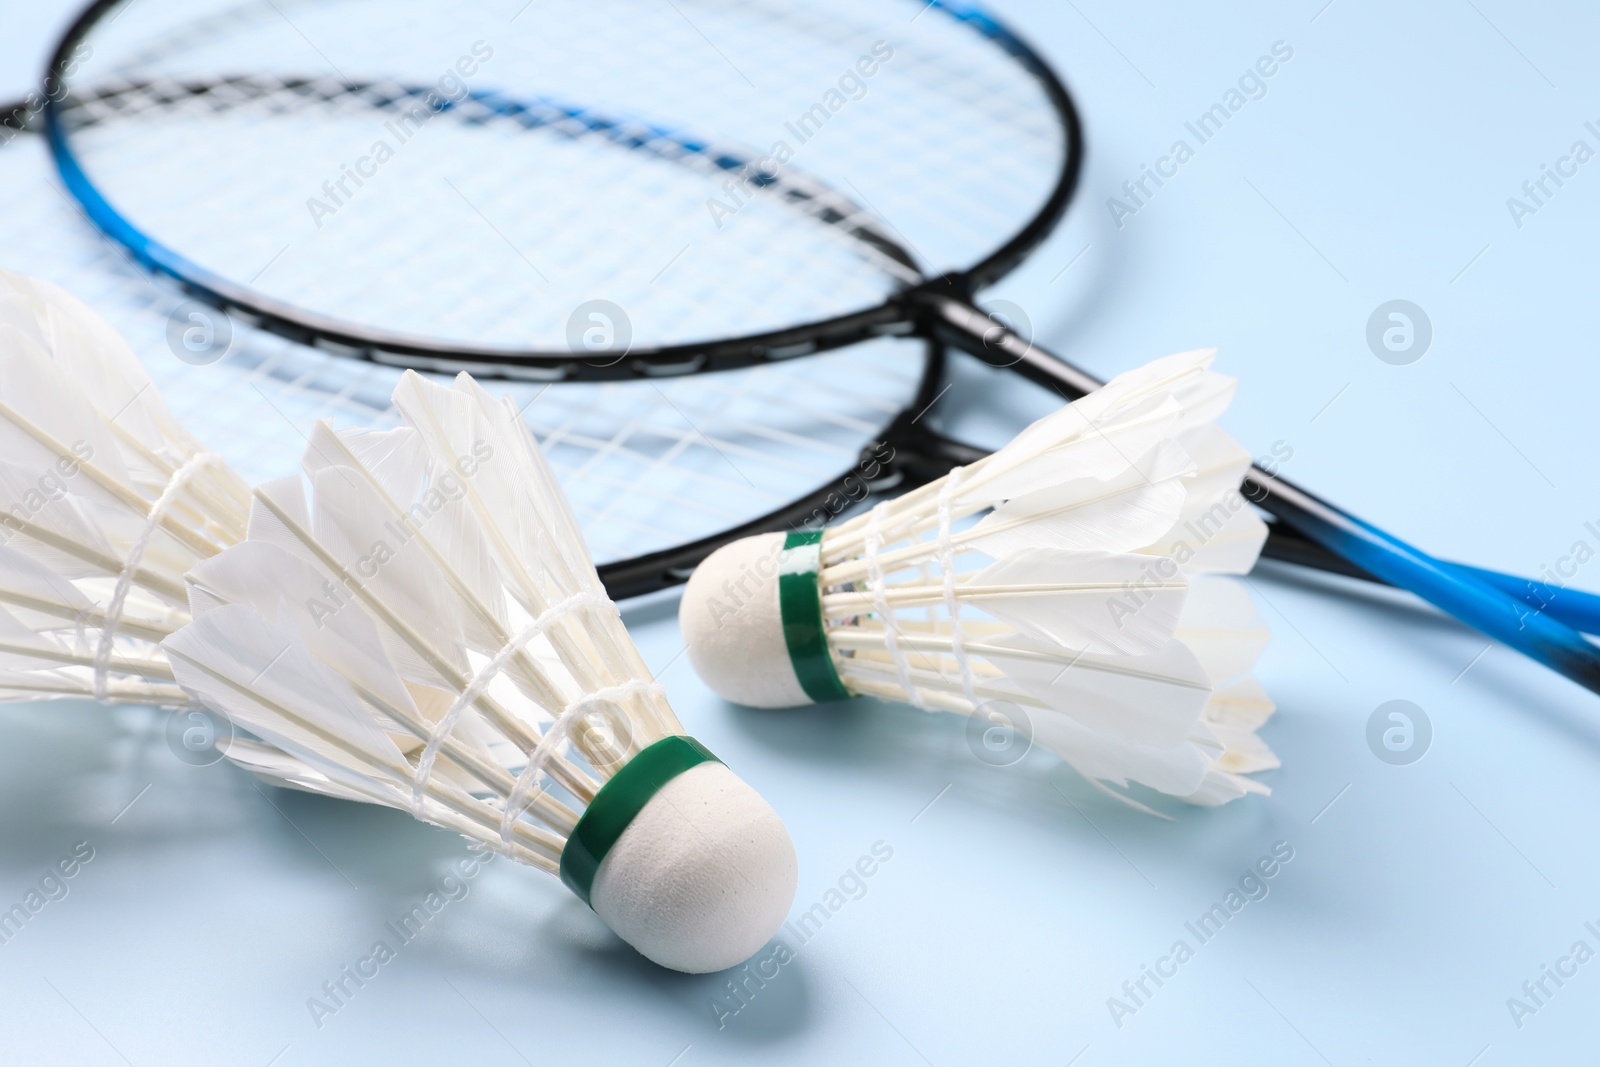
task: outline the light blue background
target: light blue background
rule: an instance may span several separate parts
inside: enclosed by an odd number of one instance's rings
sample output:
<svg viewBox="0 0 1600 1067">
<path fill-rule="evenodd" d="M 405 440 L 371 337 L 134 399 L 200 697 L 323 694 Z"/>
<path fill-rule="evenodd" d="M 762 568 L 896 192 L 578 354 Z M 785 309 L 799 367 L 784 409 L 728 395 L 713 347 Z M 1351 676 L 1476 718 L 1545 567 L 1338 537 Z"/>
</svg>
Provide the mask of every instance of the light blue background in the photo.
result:
<svg viewBox="0 0 1600 1067">
<path fill-rule="evenodd" d="M 725 978 L 670 975 L 639 960 L 555 882 L 495 864 L 319 1030 L 305 1002 L 427 893 L 465 846 L 400 814 L 264 790 L 225 766 L 193 769 L 170 756 L 154 713 L 65 707 L 0 709 L 0 906 L 8 906 L 80 839 L 96 856 L 0 954 L 0 1058 L 9 1064 L 714 1063 L 1366 1064 L 1575 1062 L 1594 1045 L 1600 962 L 1589 963 L 1518 1029 L 1505 1001 L 1600 922 L 1593 811 L 1600 798 L 1600 701 L 1400 596 L 1351 594 L 1348 586 L 1278 570 L 1253 580 L 1275 638 L 1259 673 L 1281 708 L 1264 732 L 1285 766 L 1265 777 L 1274 795 L 1160 821 L 1113 806 L 1043 753 L 1000 771 L 972 758 L 960 720 L 865 704 L 774 714 L 735 709 L 712 697 L 682 658 L 672 596 L 629 607 L 630 626 L 694 732 L 763 791 L 787 819 L 801 856 L 798 916 L 879 840 L 894 857 L 720 1030 L 710 1006 Z M 1053 240 L 995 294 L 1027 308 L 1039 339 L 1105 375 L 1174 349 L 1214 343 L 1243 386 L 1226 425 L 1257 452 L 1289 444 L 1288 477 L 1444 556 L 1532 574 L 1566 554 L 1600 512 L 1593 467 L 1596 221 L 1600 221 L 1600 162 L 1591 164 L 1518 229 L 1505 201 L 1597 124 L 1596 17 L 1575 5 L 1518 5 L 1501 0 L 1202 5 L 996 1 L 994 7 L 1063 70 L 1084 107 L 1091 151 L 1078 206 Z M 1295 53 L 1253 100 L 1120 230 L 1105 203 L 1280 39 Z M 1295 849 L 1264 901 L 1251 903 L 1119 1029 L 1106 1002 L 1159 956 L 1276 841 Z M 1044 407 L 1041 396 L 998 375 L 969 371 L 959 425 L 995 443 Z M 1414 700 L 1433 721 L 1432 749 L 1411 767 L 1380 763 L 1364 740 L 1368 714 L 1389 699 Z M 1369 313 L 1395 297 L 1417 302 L 1434 324 L 1432 348 L 1410 367 L 1380 363 L 1363 339 Z M 38 67 L 53 16 L 18 9 L 5 78 L 18 91 Z M 1600 589 L 1600 563 L 1588 564 L 1575 584 Z"/>
</svg>

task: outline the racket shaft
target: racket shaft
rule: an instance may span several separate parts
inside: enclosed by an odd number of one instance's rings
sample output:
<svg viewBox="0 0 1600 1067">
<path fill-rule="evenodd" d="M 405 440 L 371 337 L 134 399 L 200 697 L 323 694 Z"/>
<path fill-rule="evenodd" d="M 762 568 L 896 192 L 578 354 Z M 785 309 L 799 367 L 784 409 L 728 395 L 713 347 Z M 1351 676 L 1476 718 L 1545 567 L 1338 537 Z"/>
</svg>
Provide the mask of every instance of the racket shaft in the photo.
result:
<svg viewBox="0 0 1600 1067">
<path fill-rule="evenodd" d="M 1518 599 L 1534 610 L 1548 615 L 1587 634 L 1600 634 L 1600 596 L 1582 591 L 1462 564 L 1451 564 L 1457 569 Z"/>
<path fill-rule="evenodd" d="M 1452 561 L 1442 561 L 1448 566 L 1515 598 L 1534 611 L 1542 612 L 1586 634 L 1600 634 L 1600 595 Z M 1285 523 L 1277 522 L 1270 525 L 1268 539 L 1262 553 L 1263 558 L 1310 568 L 1379 584 L 1390 584 L 1346 558 L 1307 538 Z"/>
<path fill-rule="evenodd" d="M 1473 576 L 1470 571 L 1432 558 L 1418 549 L 1282 480 L 1258 471 L 1252 480 L 1272 494 L 1277 516 L 1311 538 L 1394 585 L 1409 590 L 1463 622 L 1542 663 L 1595 692 L 1600 693 L 1600 652 L 1582 633 L 1544 611 Z"/>
</svg>

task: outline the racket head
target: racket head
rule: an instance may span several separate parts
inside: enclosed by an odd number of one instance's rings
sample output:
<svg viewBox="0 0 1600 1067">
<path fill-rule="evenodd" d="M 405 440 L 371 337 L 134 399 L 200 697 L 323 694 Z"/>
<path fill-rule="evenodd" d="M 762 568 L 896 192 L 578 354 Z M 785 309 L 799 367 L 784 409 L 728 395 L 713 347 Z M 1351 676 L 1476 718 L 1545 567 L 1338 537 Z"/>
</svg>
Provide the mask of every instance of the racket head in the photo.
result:
<svg viewBox="0 0 1600 1067">
<path fill-rule="evenodd" d="M 46 130 L 65 186 L 95 223 L 140 262 L 243 321 L 345 357 L 491 377 L 582 380 L 674 375 L 747 366 L 913 329 L 902 294 L 942 274 L 985 286 L 1008 271 L 1051 231 L 1071 196 L 1081 158 L 1081 133 L 1069 94 L 1036 53 L 982 9 L 954 2 L 825 0 L 802 9 L 771 0 L 475 2 L 455 5 L 357 0 L 315 6 L 286 0 L 180 0 L 172 5 L 92 4 L 62 39 L 51 69 L 65 86 L 46 106 Z"/>
<path fill-rule="evenodd" d="M 743 533 L 825 520 L 896 475 L 871 455 L 890 430 L 926 409 L 940 386 L 939 361 L 921 339 L 883 338 L 843 351 L 713 375 L 590 383 L 495 382 L 493 391 L 513 397 L 572 500 L 590 550 L 612 595 L 623 598 L 675 585 L 713 548 Z M 314 422 L 383 428 L 396 423 L 389 399 L 400 370 L 347 359 L 238 322 L 229 333 L 223 316 L 160 283 L 88 223 L 57 186 L 44 140 L 25 134 L 0 147 L 0 181 L 24 209 L 0 215 L 0 266 L 55 282 L 83 300 L 129 341 L 176 418 L 250 482 L 260 483 L 296 472 Z M 212 352 L 190 352 L 184 334 L 212 329 Z"/>
</svg>

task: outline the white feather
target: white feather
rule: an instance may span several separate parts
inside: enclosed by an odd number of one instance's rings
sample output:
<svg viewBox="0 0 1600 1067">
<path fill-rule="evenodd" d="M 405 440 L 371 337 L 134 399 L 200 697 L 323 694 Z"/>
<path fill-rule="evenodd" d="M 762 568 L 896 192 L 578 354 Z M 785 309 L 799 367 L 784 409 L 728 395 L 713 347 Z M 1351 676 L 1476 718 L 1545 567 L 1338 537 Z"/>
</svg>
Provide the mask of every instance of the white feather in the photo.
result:
<svg viewBox="0 0 1600 1067">
<path fill-rule="evenodd" d="M 1126 552 L 1148 545 L 1178 521 L 1187 497 L 1186 479 L 1194 468 L 1188 456 L 1175 442 L 1167 441 L 1124 465 L 1120 471 L 1106 478 L 1075 478 L 1025 496 L 1013 498 L 995 507 L 966 540 L 976 549 L 996 558 L 1030 547 Z"/>
<path fill-rule="evenodd" d="M 1188 599 L 1176 625 L 1175 635 L 1197 655 L 1212 681 L 1219 685 L 1246 676 L 1270 641 L 1270 631 L 1257 612 L 1254 601 L 1239 582 L 1223 577 L 1200 576 L 1191 580 Z"/>
<path fill-rule="evenodd" d="M 1040 420 L 983 462 L 983 470 L 957 492 L 962 504 L 992 505 L 1053 487 L 1070 478 L 1104 481 L 1117 476 L 1163 441 L 1174 438 L 1183 409 L 1170 397 L 1155 397 L 1134 412 L 1103 425 L 1095 425 L 1071 404 Z"/>
<path fill-rule="evenodd" d="M 1047 644 L 1019 636 L 985 643 L 986 657 L 1036 699 L 1101 736 L 1131 743 L 1164 747 L 1182 743 L 1212 695 L 1210 682 L 1195 656 L 1180 642 L 1169 642 L 1158 651 L 1143 656 L 1110 656 L 1082 653 L 1064 664 Z"/>
<path fill-rule="evenodd" d="M 313 655 L 288 615 L 292 609 L 281 603 L 275 620 L 243 605 L 222 605 L 195 620 L 165 640 L 177 682 L 198 699 L 226 715 L 230 721 L 270 741 L 285 752 L 321 764 L 331 762 L 381 780 L 385 773 L 404 774 L 405 759 L 393 741 L 380 729 L 348 681 Z"/>
<path fill-rule="evenodd" d="M 341 611 L 342 604 L 331 595 L 326 575 L 308 562 L 268 542 L 247 541 L 214 558 L 197 565 L 190 573 L 191 599 L 200 601 L 193 612 L 197 619 L 217 605 L 247 605 L 266 615 L 282 601 L 299 608 L 282 614 L 296 627 L 302 641 L 317 648 L 319 657 L 344 678 L 393 705 L 402 707 L 411 700 L 384 648 L 378 628 L 364 611 Z"/>
<path fill-rule="evenodd" d="M 1180 574 L 1164 581 L 1155 571 L 1151 557 L 1120 553 L 1025 549 L 1000 559 L 962 584 L 962 600 L 1022 632 L 1063 648 L 1099 653 L 1137 654 L 1154 652 L 1171 640 L 1186 597 L 1187 583 Z"/>
<path fill-rule="evenodd" d="M 270 785 L 346 800 L 370 802 L 371 796 L 340 784 L 303 761 L 274 746 L 245 737 L 234 737 L 219 745 L 224 755 L 231 761 Z"/>
</svg>

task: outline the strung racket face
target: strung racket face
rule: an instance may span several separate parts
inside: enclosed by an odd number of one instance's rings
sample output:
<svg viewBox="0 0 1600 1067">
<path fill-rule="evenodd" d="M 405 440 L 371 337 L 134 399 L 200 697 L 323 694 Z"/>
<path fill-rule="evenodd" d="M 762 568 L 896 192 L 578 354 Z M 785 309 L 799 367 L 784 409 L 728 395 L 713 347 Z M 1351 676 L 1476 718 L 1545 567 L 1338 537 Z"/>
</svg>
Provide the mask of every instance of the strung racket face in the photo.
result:
<svg viewBox="0 0 1600 1067">
<path fill-rule="evenodd" d="M 467 2 L 178 0 L 93 10 L 62 48 L 68 91 L 54 110 L 52 137 L 68 190 L 142 263 L 178 276 L 244 316 L 342 354 L 425 367 L 459 359 L 478 372 L 587 378 L 713 369 L 909 328 L 887 302 L 931 275 L 977 270 L 974 281 L 991 282 L 1048 230 L 1063 207 L 1076 164 L 1070 103 L 1024 45 L 975 8 L 922 0 L 821 0 L 803 5 L 766 0 L 471 0 Z"/>
<path fill-rule="evenodd" d="M 573 501 L 592 553 L 618 596 L 672 584 L 704 553 L 682 548 L 791 505 L 801 511 L 832 506 L 814 491 L 857 465 L 859 454 L 903 408 L 913 404 L 929 370 L 925 346 L 918 341 L 883 339 L 850 350 L 727 373 L 665 380 L 547 385 L 500 381 L 495 388 L 514 397 Z M 120 248 L 96 231 L 61 191 L 42 138 L 23 134 L 0 149 L 0 182 L 17 208 L 0 216 L 0 267 L 49 279 L 83 299 L 129 340 L 177 417 L 249 481 L 258 482 L 295 472 L 313 421 L 326 417 L 339 426 L 392 426 L 389 396 L 400 371 L 341 358 L 234 321 L 230 337 L 225 318 L 157 283 Z M 404 246 L 404 255 L 424 258 L 434 251 L 424 242 Z M 669 556 L 650 566 L 617 566 L 659 552 Z M 829 385 L 848 379 L 848 391 Z"/>
</svg>

